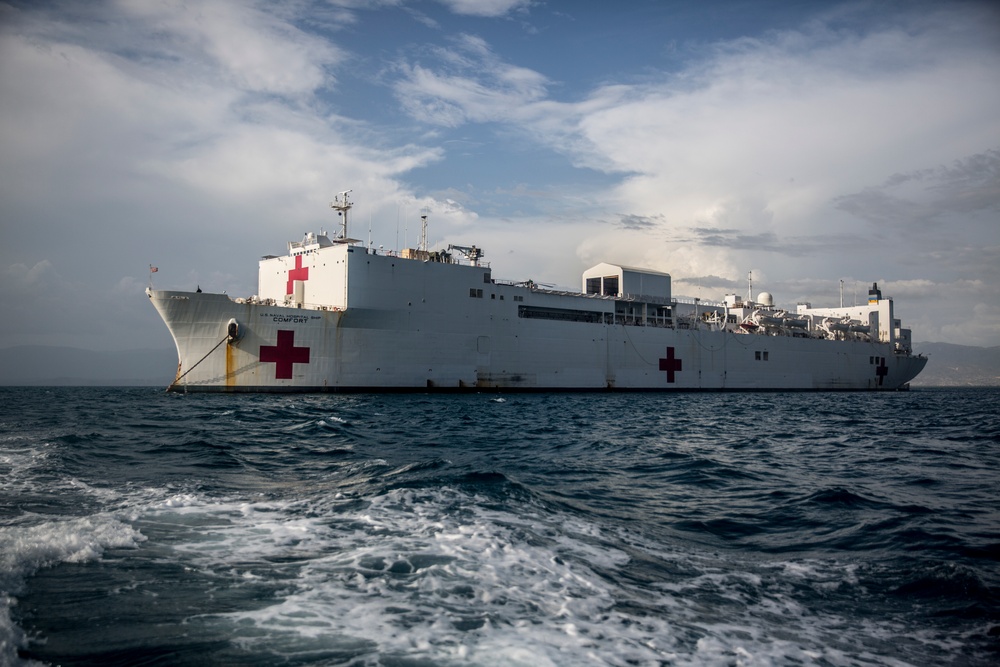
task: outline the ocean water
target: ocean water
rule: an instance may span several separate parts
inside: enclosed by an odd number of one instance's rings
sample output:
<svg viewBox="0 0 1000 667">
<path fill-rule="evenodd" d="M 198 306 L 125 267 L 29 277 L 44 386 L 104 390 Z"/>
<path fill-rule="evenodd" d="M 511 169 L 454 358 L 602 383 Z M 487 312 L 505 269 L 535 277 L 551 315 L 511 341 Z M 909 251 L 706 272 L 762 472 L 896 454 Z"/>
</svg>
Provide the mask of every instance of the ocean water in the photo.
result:
<svg viewBox="0 0 1000 667">
<path fill-rule="evenodd" d="M 907 393 L 323 395 L 178 395 L 151 388 L 0 388 L 0 665 L 328 665 L 424 667 L 435 665 L 998 665 L 1000 658 L 1000 390 L 917 390 Z"/>
</svg>

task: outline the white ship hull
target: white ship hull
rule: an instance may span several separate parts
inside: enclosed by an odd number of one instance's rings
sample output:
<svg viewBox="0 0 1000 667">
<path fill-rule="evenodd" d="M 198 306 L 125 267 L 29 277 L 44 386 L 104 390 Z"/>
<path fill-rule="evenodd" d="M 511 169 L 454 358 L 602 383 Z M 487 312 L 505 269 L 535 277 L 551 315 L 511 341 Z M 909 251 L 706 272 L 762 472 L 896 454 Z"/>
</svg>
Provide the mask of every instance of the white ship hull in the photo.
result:
<svg viewBox="0 0 1000 667">
<path fill-rule="evenodd" d="M 390 390 L 604 390 L 886 390 L 903 388 L 925 366 L 925 358 L 895 354 L 888 343 L 737 334 L 729 331 L 537 320 L 497 313 L 475 318 L 445 318 L 390 311 L 318 311 L 240 303 L 219 294 L 151 291 L 151 300 L 166 322 L 177 345 L 180 365 L 171 390 L 253 392 Z M 230 343 L 227 328 L 231 319 L 239 323 L 242 337 Z"/>
<path fill-rule="evenodd" d="M 351 206 L 346 197 L 333 205 L 344 215 L 344 238 L 333 242 L 324 234 L 289 243 L 287 256 L 265 256 L 260 262 L 258 295 L 236 300 L 223 294 L 146 290 L 176 342 L 179 364 L 170 390 L 248 392 L 416 390 L 885 390 L 904 388 L 927 361 L 910 353 L 909 334 L 894 317 L 892 299 L 883 299 L 874 284 L 867 306 L 816 310 L 804 304 L 794 316 L 770 306 L 770 296 L 763 292 L 759 303 L 730 295 L 724 304 L 673 299 L 669 274 L 602 263 L 584 273 L 581 293 L 539 289 L 535 284 L 494 280 L 477 247 L 454 247 L 470 260 L 462 264 L 449 253 L 407 249 L 401 255 L 372 252 L 346 237 L 346 215 Z"/>
</svg>

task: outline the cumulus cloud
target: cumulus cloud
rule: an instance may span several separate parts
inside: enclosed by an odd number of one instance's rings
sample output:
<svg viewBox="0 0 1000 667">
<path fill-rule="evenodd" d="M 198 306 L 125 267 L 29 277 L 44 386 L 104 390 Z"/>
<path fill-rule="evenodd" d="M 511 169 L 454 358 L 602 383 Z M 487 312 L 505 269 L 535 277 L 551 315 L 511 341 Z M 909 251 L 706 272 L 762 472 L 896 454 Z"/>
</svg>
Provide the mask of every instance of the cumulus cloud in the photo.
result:
<svg viewBox="0 0 1000 667">
<path fill-rule="evenodd" d="M 505 123 L 566 154 L 578 166 L 623 176 L 605 204 L 636 220 L 660 216 L 661 225 L 695 228 L 714 226 L 741 231 L 737 240 L 761 249 L 803 253 L 802 244 L 783 242 L 785 236 L 829 232 L 834 225 L 853 232 L 846 213 L 887 211 L 898 202 L 887 200 L 885 189 L 865 190 L 908 165 L 958 161 L 946 177 L 969 186 L 957 174 L 993 160 L 992 153 L 973 155 L 1000 134 L 1000 119 L 986 111 L 1000 106 L 1000 87 L 986 84 L 1000 66 L 1000 52 L 990 40 L 993 33 L 976 10 L 971 13 L 944 10 L 862 28 L 864 18 L 838 14 L 803 28 L 719 44 L 703 53 L 691 68 L 641 83 L 603 86 L 581 100 L 557 101 L 549 93 L 556 82 L 502 60 L 477 38 L 436 53 L 437 61 L 401 66 L 395 92 L 417 120 L 452 127 L 465 123 Z M 953 207 L 961 201 L 981 209 L 997 204 L 998 194 L 988 181 L 969 190 L 941 193 Z M 727 242 L 716 235 L 707 242 Z"/>
<path fill-rule="evenodd" d="M 117 312 L 121 290 L 144 284 L 147 263 L 159 264 L 158 284 L 188 288 L 193 270 L 212 287 L 249 293 L 255 283 L 252 262 L 240 262 L 240 274 L 213 272 L 223 247 L 227 257 L 253 258 L 304 230 L 321 226 L 333 189 L 352 186 L 371 205 L 387 205 L 409 195 L 393 177 L 440 158 L 438 148 L 403 143 L 388 145 L 361 121 L 333 114 L 324 95 L 337 86 L 336 75 L 345 53 L 330 40 L 305 31 L 300 3 L 247 3 L 221 0 L 192 4 L 172 1 L 153 3 L 122 1 L 6 9 L 0 27 L 0 196 L 3 205 L 0 263 L 17 264 L 25 250 L 43 245 L 51 252 L 50 265 L 75 278 L 74 283 L 46 290 L 46 308 L 59 312 L 51 301 L 67 298 L 77 284 L 87 284 L 91 312 Z M 12 268 L 5 283 L 10 287 L 42 276 L 44 265 Z M 5 289 L 3 303 L 15 309 L 41 308 L 40 302 L 21 299 Z M 98 335 L 88 343 L 101 348 L 115 339 Z"/>
<path fill-rule="evenodd" d="M 112 6 L 113 17 L 101 16 L 84 30 L 70 17 L 40 13 L 19 14 L 5 25 L 0 47 L 0 137 L 5 149 L 0 165 L 0 191 L 9 202 L 30 192 L 40 201 L 132 200 L 128 208 L 150 207 L 149 219 L 161 218 L 197 199 L 229 198 L 234 219 L 248 208 L 263 219 L 264 203 L 290 218 L 314 217 L 326 192 L 345 182 L 388 198 L 398 197 L 393 176 L 440 158 L 438 148 L 405 144 L 385 147 L 363 122 L 331 114 L 322 95 L 335 85 L 334 71 L 344 54 L 333 43 L 300 30 L 286 14 L 289 8 L 214 0 L 194 7 L 181 2 L 147 3 L 122 1 Z M 177 210 L 171 221 L 180 233 L 190 216 Z M 16 228 L 11 233 L 26 237 L 28 229 Z M 313 193 L 303 201 L 302 190 Z"/>
<path fill-rule="evenodd" d="M 512 121 L 525 109 L 545 98 L 547 81 L 544 76 L 530 69 L 509 64 L 496 55 L 482 38 L 471 35 L 461 35 L 451 48 L 434 47 L 427 53 L 438 64 L 436 68 L 427 67 L 419 63 L 398 62 L 397 69 L 400 76 L 394 86 L 395 93 L 400 102 L 415 118 L 431 124 L 452 127 L 468 122 Z"/>
<path fill-rule="evenodd" d="M 241 5 L 215 2 L 200 4 L 199 15 L 193 15 L 178 3 L 122 3 L 117 19 L 129 26 L 107 44 L 70 43 L 75 27 L 59 21 L 28 17 L 10 27 L 2 42 L 4 102 L 0 103 L 9 121 L 2 124 L 4 146 L 14 155 L 2 165 L 16 177 L 25 163 L 40 165 L 32 180 L 41 175 L 65 183 L 79 183 L 79 179 L 65 177 L 64 171 L 102 173 L 107 177 L 144 172 L 154 163 L 181 162 L 211 152 L 221 138 L 241 128 L 269 126 L 266 104 L 252 105 L 252 95 L 309 95 L 325 82 L 320 65 L 332 63 L 332 50 L 305 39 L 291 28 Z M 292 132 L 310 133 L 301 122 L 282 124 Z M 139 55 L 123 59 L 118 51 L 137 51 Z M 268 62 L 267 67 L 254 61 L 249 51 Z M 239 43 L 249 46 L 246 54 L 234 45 Z"/>
<path fill-rule="evenodd" d="M 8 266 L 5 272 L 5 281 L 12 290 L 21 291 L 34 291 L 40 287 L 45 287 L 58 280 L 58 277 L 51 262 L 44 258 L 30 267 L 22 263 L 18 263 Z"/>
<path fill-rule="evenodd" d="M 131 0 L 122 0 L 119 4 L 125 16 L 157 37 L 150 40 L 136 41 L 129 47 L 141 49 L 147 59 L 183 58 L 188 64 L 201 63 L 204 71 L 228 81 L 232 85 L 246 91 L 284 95 L 309 94 L 331 82 L 327 68 L 336 65 L 343 57 L 342 52 L 329 42 L 302 31 L 273 11 L 265 11 L 251 3 L 228 0 L 206 0 L 193 5 L 176 0 L 154 3 Z"/>
</svg>

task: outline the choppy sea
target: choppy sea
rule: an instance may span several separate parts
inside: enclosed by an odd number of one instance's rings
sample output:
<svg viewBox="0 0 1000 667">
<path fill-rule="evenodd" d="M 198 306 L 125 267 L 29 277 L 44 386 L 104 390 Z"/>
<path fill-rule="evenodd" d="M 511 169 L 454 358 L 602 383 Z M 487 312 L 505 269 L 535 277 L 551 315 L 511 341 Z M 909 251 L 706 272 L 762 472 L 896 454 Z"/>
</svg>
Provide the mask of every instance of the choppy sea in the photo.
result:
<svg viewBox="0 0 1000 667">
<path fill-rule="evenodd" d="M 0 665 L 327 665 L 424 667 L 434 665 L 1000 665 L 1000 389 L 911 391 L 907 393 L 324 395 L 182 395 L 151 388 L 0 388 Z"/>
</svg>

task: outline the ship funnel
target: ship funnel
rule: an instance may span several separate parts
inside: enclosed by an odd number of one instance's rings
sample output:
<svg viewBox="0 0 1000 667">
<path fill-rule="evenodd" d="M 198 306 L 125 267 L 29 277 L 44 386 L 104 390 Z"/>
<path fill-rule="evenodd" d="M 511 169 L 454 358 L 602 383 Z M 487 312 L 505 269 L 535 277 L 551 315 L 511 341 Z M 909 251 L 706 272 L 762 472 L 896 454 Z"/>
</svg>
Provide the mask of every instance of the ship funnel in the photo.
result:
<svg viewBox="0 0 1000 667">
<path fill-rule="evenodd" d="M 881 291 L 878 289 L 877 282 L 873 282 L 872 288 L 869 290 L 868 303 L 873 304 L 877 303 L 882 297 Z"/>
</svg>

